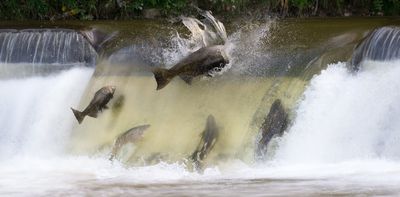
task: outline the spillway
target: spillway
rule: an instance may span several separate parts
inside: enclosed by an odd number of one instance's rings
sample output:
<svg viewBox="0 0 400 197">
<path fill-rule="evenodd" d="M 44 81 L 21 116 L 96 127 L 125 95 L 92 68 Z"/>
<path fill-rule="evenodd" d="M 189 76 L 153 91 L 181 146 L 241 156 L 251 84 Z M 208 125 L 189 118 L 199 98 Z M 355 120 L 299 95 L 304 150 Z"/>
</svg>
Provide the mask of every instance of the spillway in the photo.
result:
<svg viewBox="0 0 400 197">
<path fill-rule="evenodd" d="M 0 30 L 0 86 L 1 90 L 0 115 L 0 171 L 2 175 L 0 193 L 7 195 L 150 195 L 154 196 L 201 195 L 209 196 L 246 195 L 395 195 L 400 193 L 398 138 L 399 88 L 400 61 L 396 56 L 398 48 L 395 43 L 399 36 L 392 20 L 380 19 L 369 21 L 354 19 L 357 25 L 353 26 L 347 20 L 332 19 L 331 26 L 321 29 L 327 21 L 311 20 L 310 21 L 270 20 L 227 26 L 227 38 L 214 26 L 215 33 L 188 34 L 184 31 L 155 23 L 167 31 L 157 40 L 148 37 L 158 33 L 148 27 L 144 27 L 145 36 L 132 34 L 130 25 L 140 28 L 144 23 L 102 24 L 122 33 L 111 43 L 111 47 L 101 59 L 87 38 L 76 30 Z M 227 69 L 211 77 L 197 77 L 190 86 L 177 77 L 162 90 L 156 91 L 156 83 L 151 70 L 157 67 L 169 68 L 186 55 L 209 43 L 221 43 L 221 37 L 231 60 Z M 265 160 L 258 161 L 255 149 L 260 137 L 261 126 L 275 99 L 280 99 L 291 120 L 282 136 L 275 137 L 269 142 Z M 214 117 L 220 133 L 215 145 L 205 159 L 203 169 L 195 170 L 189 157 L 198 145 L 210 114 Z M 118 88 L 108 106 L 97 118 L 86 117 L 82 124 L 78 124 L 70 108 L 82 110 L 89 104 L 96 91 L 106 85 L 113 85 Z M 109 160 L 111 150 L 117 136 L 131 128 L 147 124 L 151 125 L 138 142 L 124 146 L 113 161 Z M 385 55 L 375 56 L 376 43 L 385 43 Z M 360 66 L 358 72 L 353 69 L 356 64 Z M 217 41 L 210 35 L 220 35 Z M 206 43 L 202 36 L 209 36 Z"/>
</svg>

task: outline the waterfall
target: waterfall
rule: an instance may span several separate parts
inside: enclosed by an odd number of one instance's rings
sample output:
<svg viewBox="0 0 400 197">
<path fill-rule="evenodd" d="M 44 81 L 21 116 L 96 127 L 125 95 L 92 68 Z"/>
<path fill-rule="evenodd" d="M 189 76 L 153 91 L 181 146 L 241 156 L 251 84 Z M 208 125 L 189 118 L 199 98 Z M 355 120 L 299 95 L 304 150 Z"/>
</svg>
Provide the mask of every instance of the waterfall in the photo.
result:
<svg viewBox="0 0 400 197">
<path fill-rule="evenodd" d="M 399 31 L 397 27 L 386 27 L 375 30 L 355 48 L 364 33 L 376 27 L 349 27 L 347 19 L 334 19 L 335 25 L 325 25 L 322 32 L 320 24 L 326 24 L 326 19 L 308 22 L 270 20 L 251 22 L 246 19 L 242 25 L 233 24 L 231 35 L 226 35 L 225 27 L 208 12 L 201 12 L 205 19 L 181 18 L 191 34 L 186 35 L 163 23 L 170 32 L 152 40 L 153 36 L 161 33 L 147 26 L 146 35 L 137 35 L 133 29 L 150 21 L 146 20 L 137 24 L 131 21 L 103 23 L 110 29 L 125 31 L 114 45 L 107 47 L 110 56 L 101 59 L 96 43 L 104 44 L 111 37 L 65 29 L 0 30 L 0 173 L 3 177 L 0 181 L 0 195 L 44 196 L 53 195 L 126 195 L 192 196 L 199 195 L 229 196 L 268 195 L 282 194 L 292 196 L 382 194 L 371 190 L 370 186 L 377 187 L 393 187 L 397 192 L 400 181 L 400 120 L 400 88 Z M 156 67 L 169 68 L 200 47 L 221 43 L 225 45 L 230 60 L 229 69 L 219 75 L 194 78 L 191 85 L 176 77 L 162 90 L 156 91 L 157 84 L 151 71 Z M 265 160 L 256 160 L 255 152 L 264 120 L 268 116 L 272 103 L 279 99 L 288 118 L 286 130 L 269 141 Z M 91 102 L 96 91 L 107 85 L 116 86 L 115 94 L 96 118 L 86 116 L 81 125 L 77 122 L 70 107 L 83 111 Z M 141 125 L 150 125 L 141 139 L 122 147 L 113 161 L 109 160 L 113 144 L 122 133 Z M 210 141 L 212 145 L 198 167 L 191 156 Z M 347 61 L 353 53 L 353 64 L 360 67 L 357 73 L 349 71 Z M 211 129 L 219 133 L 205 132 L 210 114 L 213 118 Z"/>
<path fill-rule="evenodd" d="M 69 136 L 75 121 L 70 109 L 71 106 L 76 106 L 79 102 L 93 71 L 93 69 L 87 68 L 74 68 L 60 73 L 51 75 L 44 77 L 32 77 L 28 78 L 0 80 L 1 97 L 0 108 L 0 158 L 8 158 L 15 156 L 26 155 L 31 157 L 36 156 L 40 156 L 59 155 L 64 153 Z"/>
<path fill-rule="evenodd" d="M 0 31 L 0 63 L 3 64 L 18 63 L 41 64 L 69 65 L 76 64 L 81 64 L 87 66 L 94 66 L 97 57 L 97 53 L 88 41 L 79 32 L 67 29 L 27 29 L 19 31 L 15 30 Z"/>
<path fill-rule="evenodd" d="M 400 27 L 389 26 L 385 27 L 379 28 L 373 31 L 365 38 L 363 42 L 361 42 L 354 52 L 351 62 L 354 70 L 358 70 L 362 61 L 367 60 L 375 60 L 379 61 L 399 59 L 400 57 Z"/>
</svg>

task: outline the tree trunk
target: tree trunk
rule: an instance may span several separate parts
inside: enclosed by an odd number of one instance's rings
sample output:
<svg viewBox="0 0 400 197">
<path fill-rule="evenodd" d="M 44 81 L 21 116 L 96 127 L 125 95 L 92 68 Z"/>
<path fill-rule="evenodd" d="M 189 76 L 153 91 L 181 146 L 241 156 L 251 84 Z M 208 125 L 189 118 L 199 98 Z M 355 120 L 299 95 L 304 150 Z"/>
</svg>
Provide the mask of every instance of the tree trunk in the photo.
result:
<svg viewBox="0 0 400 197">
<path fill-rule="evenodd" d="M 290 0 L 282 0 L 280 1 L 281 5 L 281 13 L 282 17 L 285 17 L 287 15 L 288 11 L 288 1 Z"/>
<path fill-rule="evenodd" d="M 313 15 L 316 16 L 318 11 L 319 4 L 319 0 L 316 0 L 315 9 L 314 7 Z"/>
</svg>

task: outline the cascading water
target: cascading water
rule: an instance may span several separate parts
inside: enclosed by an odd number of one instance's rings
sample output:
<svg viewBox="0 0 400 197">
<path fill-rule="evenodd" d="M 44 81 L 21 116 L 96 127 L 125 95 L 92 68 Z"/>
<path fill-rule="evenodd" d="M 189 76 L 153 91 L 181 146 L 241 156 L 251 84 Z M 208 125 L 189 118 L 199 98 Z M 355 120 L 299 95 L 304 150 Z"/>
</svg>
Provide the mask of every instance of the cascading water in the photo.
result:
<svg viewBox="0 0 400 197">
<path fill-rule="evenodd" d="M 355 75 L 349 72 L 344 63 L 332 64 L 327 69 L 313 79 L 305 92 L 302 100 L 296 111 L 296 117 L 286 135 L 279 140 L 279 145 L 274 159 L 291 164 L 296 163 L 323 163 L 342 162 L 355 160 L 384 159 L 398 161 L 400 154 L 398 143 L 400 138 L 398 118 L 400 114 L 399 92 L 400 82 L 398 78 L 400 71 L 400 61 L 379 62 L 373 61 L 368 61 L 363 63 L 364 70 Z"/>
<path fill-rule="evenodd" d="M 400 157 L 400 153 L 397 146 L 400 137 L 398 119 L 400 111 L 400 107 L 398 89 L 400 85 L 398 78 L 400 71 L 399 42 L 400 36 L 398 27 L 383 27 L 372 32 L 358 47 L 354 52 L 350 67 L 364 68 L 356 74 L 349 72 L 348 67 L 345 63 L 332 64 L 319 75 L 313 78 L 304 94 L 303 99 L 296 110 L 297 114 L 293 124 L 285 136 L 278 140 L 278 148 L 274 160 L 289 163 L 333 163 L 357 160 L 384 159 L 398 161 Z"/>
<path fill-rule="evenodd" d="M 142 141 L 133 154 L 129 154 L 121 158 L 124 162 L 135 165 L 144 165 L 162 160 L 173 162 L 187 160 L 192 153 L 200 140 L 199 136 L 207 118 L 211 113 L 216 119 L 217 125 L 221 126 L 221 137 L 215 147 L 216 151 L 211 151 L 209 163 L 213 163 L 221 157 L 229 159 L 239 151 L 249 130 L 254 111 L 259 107 L 261 98 L 275 80 L 242 75 L 241 69 L 217 73 L 213 80 L 201 79 L 195 79 L 196 83 L 190 86 L 179 80 L 173 80 L 169 86 L 163 91 L 155 91 L 155 81 L 149 69 L 135 70 L 135 67 L 143 67 L 143 61 L 135 61 L 135 57 L 141 59 L 143 55 L 137 56 L 129 54 L 140 50 L 140 47 L 134 46 L 116 52 L 108 59 L 112 64 L 105 63 L 97 68 L 96 73 L 90 84 L 81 108 L 88 103 L 91 95 L 99 88 L 106 85 L 113 85 L 118 86 L 115 97 L 115 101 L 111 101 L 111 113 L 104 114 L 96 120 L 88 119 L 79 127 L 71 143 L 72 152 L 83 153 L 92 153 L 98 151 L 100 147 L 106 147 L 111 145 L 116 136 L 129 128 L 145 124 L 152 125 L 146 132 L 146 138 Z M 192 34 L 188 38 L 178 35 L 172 38 L 172 46 L 163 50 L 152 50 L 161 53 L 158 57 L 165 61 L 160 66 L 170 66 L 183 54 L 187 54 L 210 43 L 217 44 L 222 40 L 226 40 L 227 52 L 234 57 L 246 50 L 249 55 L 253 50 L 260 54 L 261 44 L 250 50 L 247 48 L 250 42 L 257 43 L 267 35 L 269 23 L 259 25 L 252 29 L 247 29 L 247 33 L 257 34 L 246 40 L 245 36 L 236 38 L 213 37 L 208 35 L 227 35 L 223 27 L 217 28 L 192 18 L 184 18 L 184 22 Z M 232 59 L 231 63 L 239 66 L 253 66 L 248 64 L 251 60 Z M 127 63 L 126 59 L 132 59 L 125 72 L 119 72 L 118 62 Z M 237 119 L 237 112 L 243 113 L 242 118 Z M 209 23 L 222 25 L 219 21 L 209 22 Z M 245 41 L 245 46 L 240 44 L 240 38 Z M 119 104 L 114 107 L 116 101 L 124 101 Z M 204 30 L 199 26 L 207 26 Z M 186 23 L 192 21 L 191 26 Z M 259 32 L 266 32 L 259 36 Z M 168 140 L 169 136 L 175 136 Z M 241 95 L 249 95 L 245 97 Z"/>
<path fill-rule="evenodd" d="M 45 77 L 35 77 L 20 79 L 16 79 L 0 80 L 0 85 L 2 92 L 2 101 L 0 105 L 0 122 L 2 126 L 0 142 L 1 143 L 0 156 L 3 159 L 8 158 L 14 155 L 56 155 L 64 152 L 65 144 L 65 140 L 68 136 L 71 129 L 71 125 L 73 118 L 70 113 L 69 106 L 77 105 L 91 75 L 93 69 L 83 68 L 70 69 L 59 74 Z"/>
<path fill-rule="evenodd" d="M 79 101 L 93 70 L 88 68 L 76 68 L 83 66 L 94 66 L 97 57 L 97 53 L 86 38 L 76 31 L 65 29 L 29 29 L 20 31 L 7 29 L 0 31 L 0 86 L 3 93 L 0 109 L 1 133 L 1 140 L 0 158 L 7 158 L 14 155 L 52 155 L 62 153 L 65 147 L 65 139 L 72 128 L 72 120 L 68 109 L 69 105 L 76 105 Z M 58 72 L 63 69 L 67 71 Z"/>
<path fill-rule="evenodd" d="M 57 64 L 61 65 L 70 64 L 81 64 L 90 66 L 94 66 L 97 57 L 97 53 L 88 41 L 86 41 L 85 37 L 78 32 L 72 30 L 64 29 L 29 29 L 21 31 L 11 30 L 4 30 L 0 31 L 0 62 L 3 64 L 18 63 L 41 64 Z"/>
<path fill-rule="evenodd" d="M 81 66 L 90 67 L 94 67 L 98 58 L 98 52 L 95 50 L 101 51 L 101 46 L 115 36 L 116 33 L 106 34 L 92 27 L 92 30 L 78 31 L 67 29 L 26 29 L 22 30 L 6 29 L 0 30 L 0 78 L 10 78 L 40 75 L 46 75 L 58 71 Z"/>
<path fill-rule="evenodd" d="M 282 48 L 279 36 L 279 21 L 245 25 L 226 38 L 219 32 L 221 24 L 217 21 L 198 31 L 214 29 L 214 33 L 200 34 L 216 40 L 209 42 L 189 36 L 173 34 L 167 45 L 154 47 L 150 44 L 129 46 L 115 52 L 108 59 L 98 62 L 95 69 L 84 67 L 73 67 L 60 72 L 14 79 L 1 79 L 0 127 L 0 174 L 4 175 L 0 182 L 0 193 L 12 195 L 149 195 L 153 196 L 204 195 L 213 196 L 244 195 L 298 195 L 302 196 L 332 194 L 390 195 L 399 193 L 399 161 L 397 121 L 400 111 L 398 88 L 400 84 L 396 78 L 400 73 L 400 60 L 361 61 L 362 69 L 357 73 L 350 72 L 346 63 L 333 63 L 326 68 L 321 57 L 333 57 L 334 62 L 348 59 L 351 54 L 329 56 L 332 51 L 343 47 L 352 49 L 359 40 L 358 36 L 371 28 L 335 32 L 315 41 L 316 45 L 292 44 Z M 212 78 L 198 78 L 190 85 L 177 78 L 161 91 L 155 91 L 156 84 L 150 71 L 152 67 L 159 66 L 169 67 L 194 50 L 208 43 L 218 43 L 225 40 L 231 61 L 229 70 Z M 267 162 L 258 164 L 254 159 L 254 146 L 262 123 L 274 99 L 281 99 L 283 105 L 290 113 L 290 125 L 282 137 L 275 138 L 269 143 Z M 205 168 L 200 172 L 193 171 L 188 160 L 198 144 L 207 119 L 212 113 L 220 132 L 215 146 L 205 160 Z M 88 117 L 79 126 L 69 107 L 80 109 L 86 107 L 95 92 L 104 85 L 115 85 L 117 89 L 108 109 L 102 112 L 97 119 Z M 108 160 L 113 142 L 118 135 L 131 128 L 146 124 L 151 125 L 139 142 L 127 145 L 112 162 Z M 197 21 L 198 27 L 208 23 Z M 35 65 L 40 67 L 41 63 L 33 61 Z M 288 34 L 287 40 L 295 34 Z M 60 64 L 68 63 L 58 60 Z"/>
<path fill-rule="evenodd" d="M 359 64 L 364 60 L 374 60 L 379 61 L 400 59 L 400 28 L 398 27 L 383 27 L 373 31 L 357 48 L 354 53 L 352 59 L 351 63 L 353 66 L 353 70 L 358 70 L 360 66 Z"/>
</svg>

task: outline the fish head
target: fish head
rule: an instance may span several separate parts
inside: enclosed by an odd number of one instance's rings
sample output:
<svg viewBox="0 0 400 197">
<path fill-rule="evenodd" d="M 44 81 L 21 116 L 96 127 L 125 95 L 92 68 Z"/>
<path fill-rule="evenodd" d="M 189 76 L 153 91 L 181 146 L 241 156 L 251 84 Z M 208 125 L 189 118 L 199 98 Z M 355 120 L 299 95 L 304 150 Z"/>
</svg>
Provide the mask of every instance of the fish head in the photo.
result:
<svg viewBox="0 0 400 197">
<path fill-rule="evenodd" d="M 143 126 L 139 126 L 134 128 L 130 130 L 130 139 L 131 137 L 132 141 L 134 141 L 142 139 L 145 132 L 150 126 L 151 125 L 141 125 Z"/>
<path fill-rule="evenodd" d="M 229 64 L 230 63 L 228 54 L 226 53 L 225 49 L 221 49 L 220 53 L 221 53 L 222 58 L 223 56 L 223 60 L 224 64 Z"/>
<path fill-rule="evenodd" d="M 224 46 L 221 45 L 219 48 L 217 55 L 218 57 L 218 63 L 216 67 L 217 71 L 222 71 L 230 61 L 229 62 L 229 58 L 226 52 L 225 51 Z"/>
</svg>

